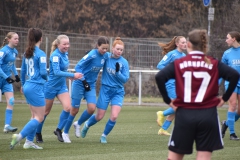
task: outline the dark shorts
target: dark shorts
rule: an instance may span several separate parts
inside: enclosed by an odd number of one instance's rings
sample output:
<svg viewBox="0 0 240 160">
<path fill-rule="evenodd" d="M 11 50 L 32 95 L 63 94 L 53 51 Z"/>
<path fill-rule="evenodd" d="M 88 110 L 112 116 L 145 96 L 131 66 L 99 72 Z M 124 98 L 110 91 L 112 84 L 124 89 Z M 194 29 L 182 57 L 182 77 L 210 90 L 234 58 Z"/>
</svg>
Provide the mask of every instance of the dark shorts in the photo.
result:
<svg viewBox="0 0 240 160">
<path fill-rule="evenodd" d="M 215 107 L 204 109 L 186 109 L 179 107 L 176 112 L 175 115 L 175 124 L 173 130 L 171 138 L 170 136 L 168 147 L 169 145 L 169 150 L 179 154 L 191 154 L 193 150 L 193 145 L 195 141 L 197 151 L 206 151 L 211 152 L 215 150 L 222 149 L 223 147 L 222 134 L 221 136 L 220 125 L 217 110 L 217 108 Z"/>
</svg>

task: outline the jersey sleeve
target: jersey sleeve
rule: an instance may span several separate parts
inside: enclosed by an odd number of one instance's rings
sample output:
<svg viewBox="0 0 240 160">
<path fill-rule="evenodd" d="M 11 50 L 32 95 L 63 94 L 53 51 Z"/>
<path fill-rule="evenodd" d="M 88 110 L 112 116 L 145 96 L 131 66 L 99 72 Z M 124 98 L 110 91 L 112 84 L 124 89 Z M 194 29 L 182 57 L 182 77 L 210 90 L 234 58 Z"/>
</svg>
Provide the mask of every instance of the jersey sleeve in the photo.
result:
<svg viewBox="0 0 240 160">
<path fill-rule="evenodd" d="M 21 81 L 22 87 L 25 83 L 26 79 L 26 71 L 27 73 L 25 62 L 25 58 L 23 55 L 22 62 L 20 76 L 21 74 Z"/>
<path fill-rule="evenodd" d="M 43 79 L 47 80 L 47 76 L 46 61 L 46 55 L 42 54 L 41 55 L 39 58 L 39 64 L 40 70 L 40 74 Z"/>
<path fill-rule="evenodd" d="M 54 75 L 64 77 L 74 77 L 74 74 L 70 72 L 61 71 L 60 66 L 59 62 L 60 64 L 60 57 L 56 55 L 52 56 L 50 59 L 52 62 L 52 66 Z"/>
<path fill-rule="evenodd" d="M 170 63 L 172 62 L 172 55 L 170 54 L 166 54 L 158 64 L 157 67 L 157 69 L 161 70 L 165 67 Z"/>
<path fill-rule="evenodd" d="M 122 65 L 122 66 L 119 72 L 116 72 L 116 76 L 121 82 L 122 83 L 124 84 L 128 81 L 129 77 L 129 66 L 127 61 L 125 61 Z"/>
<path fill-rule="evenodd" d="M 91 62 L 92 58 L 93 60 L 92 54 L 94 50 L 90 51 L 90 53 L 86 54 L 77 64 L 75 67 L 75 71 L 81 73 L 83 73 L 84 66 L 88 66 Z M 85 80 L 84 74 L 83 77 L 81 79 L 82 81 Z"/>
<path fill-rule="evenodd" d="M 6 54 L 5 52 L 1 51 L 0 52 L 0 77 L 3 77 L 5 79 L 9 77 L 3 72 L 2 68 L 3 60 Z"/>
</svg>

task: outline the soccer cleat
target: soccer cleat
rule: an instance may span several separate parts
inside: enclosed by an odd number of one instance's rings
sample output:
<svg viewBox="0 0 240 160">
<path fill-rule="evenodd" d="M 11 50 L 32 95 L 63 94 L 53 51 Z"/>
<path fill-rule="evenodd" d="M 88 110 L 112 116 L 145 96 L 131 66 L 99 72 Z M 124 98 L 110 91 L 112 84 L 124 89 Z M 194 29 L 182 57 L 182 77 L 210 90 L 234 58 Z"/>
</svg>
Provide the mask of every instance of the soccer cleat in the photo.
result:
<svg viewBox="0 0 240 160">
<path fill-rule="evenodd" d="M 222 134 L 222 138 L 224 138 L 226 130 L 227 130 L 228 126 L 226 124 L 226 120 L 222 121 L 221 125 L 222 123 L 222 131 L 221 129 Z"/>
<path fill-rule="evenodd" d="M 158 135 L 165 135 L 169 136 L 172 135 L 168 132 L 166 131 L 168 130 L 164 130 L 162 127 L 158 132 Z"/>
<path fill-rule="evenodd" d="M 159 126 L 162 126 L 164 122 L 164 118 L 163 111 L 158 111 L 157 113 L 156 111 L 157 117 L 157 122 Z"/>
<path fill-rule="evenodd" d="M 6 133 L 11 132 L 16 132 L 18 128 L 17 127 L 13 127 L 9 125 L 7 126 L 5 126 L 3 131 Z"/>
<path fill-rule="evenodd" d="M 32 142 L 30 143 L 25 143 L 23 146 L 24 149 L 32 149 L 41 150 L 44 148 L 37 145 Z"/>
<path fill-rule="evenodd" d="M 81 136 L 83 139 L 86 135 L 88 131 L 89 127 L 86 126 L 86 125 L 88 121 L 86 121 L 84 125 L 82 130 L 81 131 Z"/>
<path fill-rule="evenodd" d="M 58 129 L 57 128 L 54 132 L 54 133 L 57 137 L 60 142 L 64 142 L 64 141 L 62 137 L 62 131 Z"/>
<path fill-rule="evenodd" d="M 106 144 L 107 142 L 107 141 L 105 136 L 101 136 L 100 141 L 100 143 Z"/>
<path fill-rule="evenodd" d="M 233 133 L 230 135 L 230 140 L 236 140 L 236 141 L 240 139 L 235 135 L 237 134 Z"/>
<path fill-rule="evenodd" d="M 78 121 L 75 121 L 73 124 L 73 126 L 75 130 L 75 135 L 78 139 L 80 136 L 80 125 L 78 125 Z"/>
<path fill-rule="evenodd" d="M 63 131 L 62 136 L 62 137 L 64 141 L 64 143 L 71 143 L 71 141 L 69 137 L 69 134 L 65 134 Z"/>
<path fill-rule="evenodd" d="M 42 134 L 40 133 L 36 133 L 36 142 L 39 143 L 43 143 Z"/>
<path fill-rule="evenodd" d="M 21 140 L 19 134 L 13 134 L 12 136 L 12 140 L 10 145 L 10 149 L 14 149 L 15 145 L 17 145 L 20 141 Z"/>
</svg>

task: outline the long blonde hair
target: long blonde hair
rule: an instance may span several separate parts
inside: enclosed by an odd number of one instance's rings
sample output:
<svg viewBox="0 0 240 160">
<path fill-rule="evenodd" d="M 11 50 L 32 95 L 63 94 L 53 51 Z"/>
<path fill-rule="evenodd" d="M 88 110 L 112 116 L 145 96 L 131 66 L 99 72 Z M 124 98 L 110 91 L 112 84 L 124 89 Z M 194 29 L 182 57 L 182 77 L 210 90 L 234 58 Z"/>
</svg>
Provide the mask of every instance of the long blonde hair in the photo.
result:
<svg viewBox="0 0 240 160">
<path fill-rule="evenodd" d="M 8 32 L 8 33 L 4 39 L 2 44 L 1 48 L 5 46 L 7 44 L 7 40 L 8 40 L 12 38 L 14 34 L 18 34 L 15 32 Z"/>
<path fill-rule="evenodd" d="M 50 54 L 55 50 L 60 43 L 62 39 L 68 39 L 70 38 L 66 35 L 59 35 L 52 43 L 51 50 Z"/>
</svg>

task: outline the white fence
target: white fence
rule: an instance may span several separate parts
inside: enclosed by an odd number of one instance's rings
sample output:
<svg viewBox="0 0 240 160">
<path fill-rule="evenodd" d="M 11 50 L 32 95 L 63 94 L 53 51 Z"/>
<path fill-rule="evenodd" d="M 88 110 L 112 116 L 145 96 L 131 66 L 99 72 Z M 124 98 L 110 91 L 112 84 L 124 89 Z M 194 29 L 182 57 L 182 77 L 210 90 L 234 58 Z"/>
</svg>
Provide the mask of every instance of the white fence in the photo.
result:
<svg viewBox="0 0 240 160">
<path fill-rule="evenodd" d="M 142 79 L 142 74 L 147 73 L 156 73 L 159 71 L 157 70 L 130 70 L 130 73 L 138 73 L 138 84 L 139 84 L 138 88 L 139 86 L 138 91 L 138 105 L 142 105 L 142 82 L 143 84 Z M 69 86 L 69 92 L 71 95 L 71 80 L 70 79 L 68 84 Z M 72 69 L 69 69 L 70 72 L 74 72 L 76 70 Z M 0 102 L 2 102 L 2 95 L 1 97 L 2 93 L 0 96 Z M 22 69 L 18 68 L 16 69 L 19 71 Z M 0 92 L 1 94 L 1 89 Z"/>
</svg>

